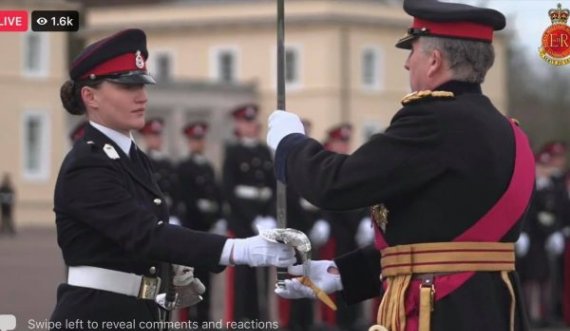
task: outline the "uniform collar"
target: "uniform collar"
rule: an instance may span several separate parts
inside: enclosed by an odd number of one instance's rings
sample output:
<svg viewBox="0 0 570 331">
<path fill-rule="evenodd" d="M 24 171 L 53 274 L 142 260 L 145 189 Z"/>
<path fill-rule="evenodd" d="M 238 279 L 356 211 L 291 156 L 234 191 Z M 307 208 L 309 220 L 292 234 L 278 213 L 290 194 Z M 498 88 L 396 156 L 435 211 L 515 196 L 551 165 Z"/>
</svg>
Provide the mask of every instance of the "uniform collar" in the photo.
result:
<svg viewBox="0 0 570 331">
<path fill-rule="evenodd" d="M 132 135 L 131 133 L 129 137 L 117 131 L 92 121 L 88 121 L 92 126 L 101 132 L 111 140 L 127 155 L 129 155 L 130 148 L 133 141 Z"/>
<path fill-rule="evenodd" d="M 467 94 L 482 94 L 482 90 L 480 84 L 451 80 L 441 85 L 434 89 L 435 90 L 448 91 L 452 92 L 456 95 Z"/>
</svg>

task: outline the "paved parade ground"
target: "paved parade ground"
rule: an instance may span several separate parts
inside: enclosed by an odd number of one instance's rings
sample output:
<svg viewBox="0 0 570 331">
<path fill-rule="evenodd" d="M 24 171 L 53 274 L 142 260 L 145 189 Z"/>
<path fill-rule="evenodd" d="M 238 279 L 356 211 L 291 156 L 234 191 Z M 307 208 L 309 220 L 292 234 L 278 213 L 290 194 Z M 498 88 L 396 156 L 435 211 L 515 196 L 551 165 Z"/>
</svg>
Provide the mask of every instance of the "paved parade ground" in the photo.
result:
<svg viewBox="0 0 570 331">
<path fill-rule="evenodd" d="M 0 314 L 11 314 L 17 316 L 17 331 L 32 330 L 48 330 L 42 325 L 48 320 L 54 305 L 57 285 L 64 280 L 65 270 L 56 239 L 55 229 L 31 228 L 29 229 L 21 229 L 16 237 L 0 237 L 0 263 L 1 267 L 0 296 Z M 214 298 L 213 305 L 217 307 L 212 313 L 212 318 L 216 320 L 221 317 L 222 297 Z M 546 331 L 553 331 L 570 330 L 569 328 L 540 329 Z M 218 278 L 218 283 L 224 283 Z"/>
</svg>

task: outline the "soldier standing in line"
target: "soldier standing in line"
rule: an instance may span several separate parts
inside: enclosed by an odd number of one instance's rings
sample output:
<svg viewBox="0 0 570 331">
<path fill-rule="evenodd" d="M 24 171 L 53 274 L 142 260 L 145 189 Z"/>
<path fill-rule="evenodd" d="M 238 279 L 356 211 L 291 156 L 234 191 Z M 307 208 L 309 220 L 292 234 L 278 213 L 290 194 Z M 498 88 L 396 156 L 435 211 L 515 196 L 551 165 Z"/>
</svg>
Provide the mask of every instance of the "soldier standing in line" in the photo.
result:
<svg viewBox="0 0 570 331">
<path fill-rule="evenodd" d="M 9 175 L 10 174 L 5 173 L 2 182 L 0 185 L 0 205 L 1 219 L 0 234 L 7 234 L 11 236 L 15 236 L 16 232 L 14 226 L 13 210 L 15 203 L 15 191 Z"/>
<path fill-rule="evenodd" d="M 272 228 L 276 227 L 275 214 L 274 193 L 276 185 L 271 154 L 267 146 L 259 138 L 259 124 L 257 120 L 258 106 L 253 104 L 248 104 L 235 108 L 231 113 L 234 120 L 237 142 L 229 144 L 226 148 L 223 169 L 223 194 L 231 208 L 228 217 L 229 229 L 236 238 L 244 238 L 256 234 L 258 227 L 265 228 Z M 266 279 L 259 280 L 257 271 L 251 267 L 235 267 L 235 277 L 230 282 L 229 286 L 233 288 L 233 299 L 230 294 L 227 299 L 232 303 L 228 306 L 234 311 L 228 313 L 228 318 L 235 321 L 250 320 L 266 317 L 267 286 Z"/>
<path fill-rule="evenodd" d="M 563 214 L 559 204 L 560 198 L 559 186 L 552 176 L 554 170 L 551 164 L 553 155 L 551 148 L 544 148 L 536 155 L 536 182 L 534 196 L 529 208 L 527 219 L 523 227 L 523 232 L 517 244 L 517 253 L 519 257 L 518 265 L 523 287 L 527 300 L 530 321 L 537 326 L 544 326 L 550 323 L 553 316 L 555 298 L 556 294 L 552 289 L 557 278 L 555 265 L 552 258 L 561 253 L 562 243 L 559 233 Z M 526 240 L 529 244 L 521 245 Z"/>
<path fill-rule="evenodd" d="M 216 180 L 213 166 L 204 154 L 208 129 L 208 124 L 204 122 L 193 122 L 186 125 L 183 130 L 188 142 L 189 156 L 178 164 L 176 171 L 178 180 L 179 203 L 180 219 L 182 226 L 195 230 L 209 232 L 216 222 L 225 222 L 222 218 L 222 198 L 219 184 Z M 195 321 L 200 323 L 210 320 L 210 298 L 211 290 L 203 295 L 204 300 L 196 305 L 181 311 L 181 319 Z M 194 268 L 194 275 L 200 279 L 208 289 L 211 276 L 207 269 L 201 268 Z"/>
<path fill-rule="evenodd" d="M 153 175 L 156 179 L 162 192 L 164 193 L 167 204 L 171 213 L 169 221 L 174 224 L 181 224 L 177 216 L 178 212 L 176 209 L 177 204 L 176 201 L 177 197 L 176 186 L 177 181 L 175 168 L 173 163 L 163 149 L 163 134 L 165 129 L 164 120 L 160 118 L 150 118 L 139 132 L 143 137 L 146 149 L 146 152 L 150 159 L 153 171 Z"/>
</svg>

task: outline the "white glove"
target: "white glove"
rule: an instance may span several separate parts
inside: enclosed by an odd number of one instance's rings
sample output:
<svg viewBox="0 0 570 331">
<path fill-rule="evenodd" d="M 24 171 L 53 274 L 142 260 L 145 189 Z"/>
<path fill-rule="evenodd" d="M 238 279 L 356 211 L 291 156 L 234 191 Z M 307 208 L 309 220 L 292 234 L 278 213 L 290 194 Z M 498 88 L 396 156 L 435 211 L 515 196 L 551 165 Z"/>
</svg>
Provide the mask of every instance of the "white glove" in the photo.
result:
<svg viewBox="0 0 570 331">
<path fill-rule="evenodd" d="M 559 231 L 552 233 L 547 239 L 545 243 L 545 247 L 546 251 L 552 255 L 559 255 L 563 253 L 564 251 L 565 242 L 563 234 Z"/>
<path fill-rule="evenodd" d="M 313 226 L 309 232 L 309 237 L 313 245 L 318 247 L 324 245 L 328 240 L 330 236 L 330 224 L 326 221 L 322 219 L 316 221 Z"/>
<path fill-rule="evenodd" d="M 520 257 L 525 257 L 528 252 L 530 245 L 530 240 L 529 236 L 525 232 L 521 232 L 519 237 L 517 241 L 515 243 L 515 247 L 516 255 Z"/>
<path fill-rule="evenodd" d="M 206 291 L 206 288 L 200 280 L 193 275 L 194 268 L 180 265 L 173 265 L 174 276 L 173 281 L 174 288 L 176 293 L 174 306 L 167 305 L 166 300 L 166 293 L 160 293 L 155 300 L 160 306 L 168 310 L 183 308 L 191 306 L 196 304 L 203 300 L 202 294 Z"/>
<path fill-rule="evenodd" d="M 270 148 L 274 151 L 276 150 L 281 140 L 286 136 L 293 133 L 298 133 L 305 134 L 304 126 L 298 115 L 286 111 L 276 110 L 269 116 L 268 120 L 267 143 Z"/>
<path fill-rule="evenodd" d="M 309 277 L 315 284 L 318 287 L 328 294 L 342 290 L 342 284 L 340 275 L 335 273 L 331 273 L 332 270 L 339 270 L 333 260 L 321 260 L 319 261 L 310 261 L 310 273 Z M 315 298 L 314 292 L 308 287 L 301 284 L 297 278 L 285 280 L 285 287 L 281 288 L 277 287 L 274 292 L 281 297 L 286 299 Z M 296 265 L 288 268 L 289 275 L 302 276 L 303 274 L 303 265 Z"/>
<path fill-rule="evenodd" d="M 221 235 L 226 235 L 228 227 L 227 221 L 224 219 L 219 219 L 219 220 L 215 222 L 211 229 L 208 231 L 211 233 Z"/>
<path fill-rule="evenodd" d="M 243 239 L 227 239 L 222 254 L 220 264 L 226 264 L 225 256 L 228 246 L 231 250 L 231 258 L 228 259 L 230 264 L 256 266 L 269 266 L 286 267 L 292 265 L 296 262 L 295 253 L 294 249 L 284 244 L 271 242 L 258 235 Z"/>
<path fill-rule="evenodd" d="M 372 225 L 372 221 L 370 217 L 364 217 L 361 221 L 357 229 L 355 236 L 355 241 L 359 247 L 363 247 L 368 245 L 374 242 L 375 237 L 375 233 Z"/>
<path fill-rule="evenodd" d="M 264 216 L 257 216 L 252 223 L 252 228 L 254 232 L 254 233 L 258 234 L 263 230 L 267 230 L 274 229 L 278 226 L 277 225 L 276 219 L 270 216 L 262 217 Z"/>
</svg>

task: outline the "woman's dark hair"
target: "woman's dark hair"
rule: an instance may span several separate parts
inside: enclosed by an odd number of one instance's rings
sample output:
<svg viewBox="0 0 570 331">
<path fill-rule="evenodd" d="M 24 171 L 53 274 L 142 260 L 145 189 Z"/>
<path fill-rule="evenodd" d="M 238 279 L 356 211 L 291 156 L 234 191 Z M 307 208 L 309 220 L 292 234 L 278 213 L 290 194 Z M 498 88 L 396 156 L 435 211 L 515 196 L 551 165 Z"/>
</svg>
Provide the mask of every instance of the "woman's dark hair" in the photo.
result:
<svg viewBox="0 0 570 331">
<path fill-rule="evenodd" d="M 60 97 L 63 106 L 67 112 L 73 115 L 81 115 L 85 113 L 86 109 L 81 97 L 81 89 L 85 86 L 96 88 L 102 83 L 102 80 L 96 80 L 92 81 L 90 80 L 77 82 L 70 80 L 68 80 L 61 86 L 60 91 Z"/>
</svg>

